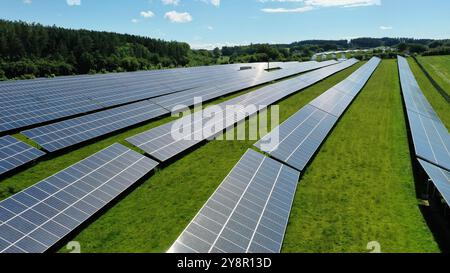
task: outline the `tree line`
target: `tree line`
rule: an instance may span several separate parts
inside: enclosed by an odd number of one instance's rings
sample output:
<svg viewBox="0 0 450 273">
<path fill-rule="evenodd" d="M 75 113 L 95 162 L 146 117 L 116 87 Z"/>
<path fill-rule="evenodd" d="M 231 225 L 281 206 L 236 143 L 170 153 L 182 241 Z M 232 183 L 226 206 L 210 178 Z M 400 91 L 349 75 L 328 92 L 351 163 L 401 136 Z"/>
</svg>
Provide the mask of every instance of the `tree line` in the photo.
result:
<svg viewBox="0 0 450 273">
<path fill-rule="evenodd" d="M 12 78 L 20 76 L 41 77 L 56 75 L 82 74 L 99 72 L 130 71 L 167 67 L 186 66 L 189 62 L 190 46 L 186 43 L 170 42 L 138 36 L 95 31 L 66 29 L 54 26 L 48 27 L 37 24 L 30 24 L 23 22 L 15 22 L 0 20 L 0 77 Z"/>
<path fill-rule="evenodd" d="M 394 58 L 398 52 L 405 53 L 429 55 L 437 55 L 450 54 L 450 40 L 440 40 L 401 38 L 358 38 L 350 40 L 308 40 L 300 41 L 289 44 L 253 44 L 241 46 L 227 46 L 210 50 L 192 50 L 187 43 L 172 41 L 168 41 L 133 35 L 84 30 L 65 29 L 60 27 L 13 21 L 0 20 L 0 80 L 19 78 L 49 77 L 63 75 L 130 71 L 232 63 L 262 62 L 273 61 L 307 61 L 316 53 L 338 50 L 378 48 L 385 47 L 394 48 L 394 51 L 373 50 L 371 54 L 356 54 L 355 57 L 362 59 L 368 58 L 375 54 L 380 57 L 387 58 Z"/>
</svg>

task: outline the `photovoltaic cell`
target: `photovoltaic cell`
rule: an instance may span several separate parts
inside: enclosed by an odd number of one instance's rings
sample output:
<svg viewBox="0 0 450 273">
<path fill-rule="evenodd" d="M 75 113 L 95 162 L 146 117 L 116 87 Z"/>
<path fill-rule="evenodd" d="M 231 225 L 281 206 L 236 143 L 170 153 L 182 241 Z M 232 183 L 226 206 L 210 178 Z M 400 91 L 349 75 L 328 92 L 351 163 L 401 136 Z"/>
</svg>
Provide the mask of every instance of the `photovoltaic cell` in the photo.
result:
<svg viewBox="0 0 450 273">
<path fill-rule="evenodd" d="M 119 144 L 115 144 L 103 150 L 84 160 L 0 202 L 0 253 L 20 252 L 29 253 L 41 253 L 46 251 L 87 220 L 157 166 L 158 163 L 135 152 Z"/>
<path fill-rule="evenodd" d="M 25 143 L 20 141 L 13 137 L 9 136 L 0 137 L 0 175 L 1 175 L 16 168 L 32 161 L 44 155 L 45 153 Z"/>
<path fill-rule="evenodd" d="M 450 206 L 450 172 L 446 170 L 440 168 L 423 160 L 419 159 L 419 162 L 422 166 L 428 175 L 434 185 L 448 205 Z"/>
<path fill-rule="evenodd" d="M 168 252 L 175 253 L 275 253 L 280 252 L 300 173 L 291 168 L 252 150 L 248 150 L 180 236 L 172 246 Z"/>
<path fill-rule="evenodd" d="M 128 142 L 143 150 L 160 161 L 165 161 L 207 139 L 214 137 L 248 117 L 253 115 L 278 101 L 323 79 L 355 64 L 357 60 L 351 59 L 351 60 L 310 72 L 291 79 L 270 85 L 249 93 L 240 96 L 206 109 L 187 116 L 127 139 Z M 231 113 L 227 111 L 227 106 L 239 106 L 238 110 Z M 215 109 L 215 115 L 212 117 L 206 114 L 211 109 Z M 314 80 L 309 79 L 313 76 Z"/>
<path fill-rule="evenodd" d="M 36 128 L 22 132 L 23 134 L 37 143 L 46 150 L 52 152 L 104 135 L 130 126 L 138 124 L 169 113 L 170 112 L 159 106 L 148 101 L 143 101 L 95 113 Z"/>
</svg>

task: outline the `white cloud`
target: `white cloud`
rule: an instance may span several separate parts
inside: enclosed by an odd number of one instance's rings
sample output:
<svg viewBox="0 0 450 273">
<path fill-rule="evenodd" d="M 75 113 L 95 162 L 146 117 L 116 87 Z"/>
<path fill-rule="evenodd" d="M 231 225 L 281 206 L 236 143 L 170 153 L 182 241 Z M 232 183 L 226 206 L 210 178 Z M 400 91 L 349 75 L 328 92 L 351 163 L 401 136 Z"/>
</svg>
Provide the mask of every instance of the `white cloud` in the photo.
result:
<svg viewBox="0 0 450 273">
<path fill-rule="evenodd" d="M 192 49 L 203 49 L 212 50 L 217 47 L 220 48 L 224 47 L 225 46 L 230 46 L 228 47 L 235 46 L 247 45 L 249 44 L 248 42 L 238 43 L 231 43 L 227 42 L 223 43 L 191 43 L 193 42 L 189 43 Z"/>
<path fill-rule="evenodd" d="M 306 0 L 303 2 L 307 5 L 313 6 L 328 7 L 353 7 L 366 6 L 381 5 L 381 0 Z"/>
<path fill-rule="evenodd" d="M 28 4 L 32 4 L 32 0 L 23 0 L 23 3 Z"/>
<path fill-rule="evenodd" d="M 379 28 L 382 30 L 391 30 L 394 28 L 391 26 L 380 26 Z"/>
<path fill-rule="evenodd" d="M 211 31 L 215 29 L 211 26 L 207 26 L 207 29 Z"/>
<path fill-rule="evenodd" d="M 216 6 L 220 6 L 220 0 L 212 0 L 210 1 L 212 5 Z"/>
<path fill-rule="evenodd" d="M 180 2 L 180 0 L 162 0 L 162 3 L 165 5 L 175 5 L 175 6 L 179 4 Z"/>
<path fill-rule="evenodd" d="M 154 17 L 155 14 L 151 11 L 150 10 L 148 11 L 142 11 L 140 12 L 140 16 L 146 18 L 150 18 Z"/>
<path fill-rule="evenodd" d="M 191 15 L 187 12 L 183 12 L 172 11 L 168 12 L 167 12 L 164 17 L 173 23 L 187 23 L 192 21 L 193 19 Z"/>
<path fill-rule="evenodd" d="M 81 0 L 66 0 L 67 4 L 70 6 L 80 6 L 81 4 Z"/>
<path fill-rule="evenodd" d="M 302 2 L 305 0 L 259 0 L 257 1 L 262 3 L 273 2 L 288 3 L 295 2 Z"/>
<path fill-rule="evenodd" d="M 268 8 L 262 9 L 263 12 L 270 13 L 301 13 L 313 10 L 315 8 L 311 6 L 304 6 L 304 7 L 288 9 L 286 8 Z"/>
<path fill-rule="evenodd" d="M 220 0 L 201 0 L 202 2 L 213 5 L 217 7 L 219 7 L 221 2 Z"/>
<path fill-rule="evenodd" d="M 130 21 L 133 23 L 138 23 L 139 21 L 139 20 L 134 18 Z"/>
<path fill-rule="evenodd" d="M 381 5 L 381 0 L 258 0 L 258 2 L 265 3 L 271 2 L 284 3 L 303 3 L 303 7 L 293 8 L 266 8 L 262 9 L 263 12 L 270 13 L 301 13 L 305 12 L 310 11 L 316 8 L 327 7 L 341 7 L 346 8 L 355 7 L 368 6 Z"/>
</svg>

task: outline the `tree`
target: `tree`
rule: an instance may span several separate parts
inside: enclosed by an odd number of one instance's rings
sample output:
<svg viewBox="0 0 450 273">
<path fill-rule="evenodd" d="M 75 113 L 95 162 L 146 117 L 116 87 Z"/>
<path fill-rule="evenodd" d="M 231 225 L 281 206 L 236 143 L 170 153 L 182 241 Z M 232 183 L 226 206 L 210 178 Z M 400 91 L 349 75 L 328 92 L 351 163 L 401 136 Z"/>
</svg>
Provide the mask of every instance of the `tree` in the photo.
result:
<svg viewBox="0 0 450 273">
<path fill-rule="evenodd" d="M 405 43 L 400 43 L 397 47 L 398 51 L 403 52 L 407 50 L 408 49 L 408 45 Z"/>
<path fill-rule="evenodd" d="M 214 47 L 213 54 L 214 58 L 218 59 L 219 58 L 221 57 L 221 51 L 217 46 L 215 49 Z"/>
<path fill-rule="evenodd" d="M 79 65 L 78 69 L 80 73 L 85 74 L 90 72 L 94 67 L 94 59 L 92 55 L 88 52 L 83 52 L 79 60 Z"/>
</svg>

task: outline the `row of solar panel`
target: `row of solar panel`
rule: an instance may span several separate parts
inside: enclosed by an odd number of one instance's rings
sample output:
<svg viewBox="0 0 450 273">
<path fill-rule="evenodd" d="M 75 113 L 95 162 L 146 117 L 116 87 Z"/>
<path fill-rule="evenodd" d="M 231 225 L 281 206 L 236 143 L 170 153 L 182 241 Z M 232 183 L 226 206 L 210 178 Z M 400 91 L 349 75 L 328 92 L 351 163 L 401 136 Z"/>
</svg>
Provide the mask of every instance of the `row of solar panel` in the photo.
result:
<svg viewBox="0 0 450 273">
<path fill-rule="evenodd" d="M 450 169 L 450 136 L 445 126 L 439 118 L 436 113 L 423 94 L 410 68 L 407 60 L 399 55 L 398 60 L 399 70 L 403 96 L 407 111 L 410 129 L 414 144 L 415 150 L 417 157 L 421 158 L 449 171 Z"/>
<path fill-rule="evenodd" d="M 221 109 L 221 113 L 216 113 L 213 120 L 209 116 L 204 114 L 208 109 L 184 117 L 178 120 L 174 121 L 127 139 L 128 142 L 143 150 L 150 155 L 161 161 L 165 161 L 175 156 L 201 142 L 222 132 L 223 130 L 228 128 L 272 104 L 323 79 L 355 64 L 358 60 L 352 59 L 341 63 L 310 72 L 288 80 L 270 85 L 227 101 L 215 106 L 214 109 Z M 230 113 L 226 111 L 227 106 L 242 106 L 237 111 Z M 181 124 L 184 130 L 180 133 L 177 124 Z"/>
<path fill-rule="evenodd" d="M 155 98 L 151 100 L 156 103 L 171 111 L 177 106 L 182 106 L 189 107 L 195 105 L 194 98 L 201 98 L 203 102 L 228 94 L 237 90 L 245 89 L 275 80 L 284 78 L 289 76 L 332 65 L 338 63 L 335 61 L 325 61 L 327 62 L 313 63 L 301 63 L 295 67 L 288 70 L 284 69 L 275 71 L 264 75 L 259 78 L 251 78 L 244 80 L 231 80 L 226 83 L 220 85 L 213 85 L 208 87 L 196 88 L 188 90 L 175 94 Z"/>
<path fill-rule="evenodd" d="M 341 116 L 361 90 L 377 67 L 380 62 L 379 58 L 374 57 L 345 80 L 330 89 L 311 102 L 278 127 L 255 144 L 259 149 L 270 154 L 273 157 L 301 171 L 305 170 L 304 169 Z"/>
<path fill-rule="evenodd" d="M 299 172 L 291 168 L 252 150 L 248 150 L 183 232 L 168 251 L 172 253 L 274 253 L 280 252 L 291 208 L 300 174 Z"/>
<path fill-rule="evenodd" d="M 222 69 L 202 70 L 198 73 L 191 73 L 184 75 L 173 72 L 172 74 L 160 72 L 161 77 L 156 79 L 151 77 L 146 73 L 141 72 L 121 74 L 113 74 L 117 76 L 98 76 L 104 79 L 90 78 L 88 82 L 82 80 L 66 82 L 55 79 L 56 84 L 48 80 L 42 80 L 44 84 L 35 86 L 30 84 L 30 88 L 36 90 L 21 91 L 23 87 L 22 81 L 7 85 L 11 90 L 7 92 L 0 93 L 0 132 L 21 128 L 58 119 L 137 101 L 203 87 L 208 89 L 211 85 L 219 89 L 229 82 L 248 82 L 245 88 L 284 77 L 325 65 L 332 64 L 328 63 L 306 62 L 286 65 L 286 69 L 282 69 L 274 73 L 255 69 L 240 71 L 233 69 Z M 176 73 L 178 77 L 172 77 Z M 254 81 L 253 85 L 250 80 Z"/>
<path fill-rule="evenodd" d="M 398 55 L 398 64 L 403 97 L 405 103 L 408 120 L 413 143 L 416 155 L 419 163 L 423 168 L 445 201 L 450 207 L 450 137 L 449 132 L 423 94 L 409 66 L 408 61 L 404 58 Z"/>
<path fill-rule="evenodd" d="M 156 167 L 158 163 L 135 152 L 119 144 L 115 144 L 86 159 L 0 202 L 0 253 L 41 253 L 49 249 L 64 237 L 81 225 L 147 174 Z"/>
<path fill-rule="evenodd" d="M 13 137 L 9 136 L 0 137 L 0 176 L 19 167 L 35 160 L 40 157 L 44 155 L 45 153 L 25 143 L 20 141 Z"/>
<path fill-rule="evenodd" d="M 83 93 L 66 94 L 62 91 L 57 94 L 49 94 L 50 90 L 44 95 L 49 97 L 44 99 L 40 96 L 34 99 L 32 94 L 24 94 L 26 100 L 34 100 L 25 104 L 9 94 L 4 96 L 11 98 L 9 102 L 4 100 L 1 112 L 0 130 L 5 131 L 19 128 L 74 115 L 88 112 L 140 100 L 178 92 L 206 84 L 208 80 L 195 79 L 199 82 L 189 88 L 185 79 L 179 88 L 175 89 L 171 89 L 163 83 L 153 82 L 146 78 L 143 85 L 138 82 L 113 84 L 115 82 L 103 83 L 95 83 L 100 85 L 94 89 L 85 86 L 77 87 L 72 85 L 70 88 L 83 91 Z M 223 81 L 226 75 L 219 75 Z M 210 81 L 215 79 L 210 77 Z M 241 74 L 236 72 L 235 74 Z"/>
<path fill-rule="evenodd" d="M 290 75 L 290 73 L 299 73 L 308 70 L 327 65 L 332 63 L 319 63 L 317 64 L 299 65 L 293 70 L 287 72 L 271 74 L 270 77 L 265 77 L 261 79 L 251 79 L 243 81 L 233 81 L 229 83 L 215 86 L 198 88 L 196 89 L 164 96 L 147 101 L 143 101 L 87 115 L 32 129 L 22 132 L 25 135 L 30 138 L 48 151 L 53 152 L 124 128 L 168 114 L 170 109 L 183 103 L 186 107 L 194 104 L 194 98 L 199 97 L 205 101 L 262 83 L 273 79 L 280 78 Z"/>
<path fill-rule="evenodd" d="M 131 104 L 65 121 L 37 128 L 23 132 L 27 136 L 35 141 L 48 151 L 53 152 L 112 132 L 167 114 L 168 111 L 149 101 L 143 101 L 137 103 Z M 2 174 L 38 158 L 44 153 L 23 143 L 19 145 L 8 145 L 7 152 L 8 155 L 2 157 L 0 168 L 0 174 Z M 331 62 L 319 63 L 287 63 L 298 71 L 310 69 L 331 64 Z M 224 94 L 222 90 L 220 94 L 203 92 L 209 99 Z M 224 86 L 224 88 L 231 91 L 238 86 Z M 45 121 L 45 115 L 41 114 L 38 122 Z M 64 109 L 68 105 L 58 105 L 59 108 Z M 198 96 L 198 93 L 192 93 L 190 97 Z M 285 76 L 278 73 L 275 77 L 280 77 Z M 183 99 L 187 98 L 186 93 Z M 90 111 L 94 109 L 84 109 Z"/>
<path fill-rule="evenodd" d="M 137 77 L 151 77 L 168 75 L 165 77 L 170 77 L 193 74 L 204 72 L 217 71 L 234 71 L 238 70 L 242 67 L 248 67 L 261 70 L 267 68 L 267 63 L 240 63 L 238 64 L 233 64 L 209 66 L 203 66 L 184 68 L 179 68 L 160 70 L 156 70 L 132 72 L 114 73 L 90 75 L 66 76 L 60 76 L 56 78 L 40 78 L 28 80 L 16 81 L 8 81 L 0 83 L 0 94 L 11 92 L 17 92 L 17 87 L 21 87 L 21 90 L 42 90 L 39 88 L 49 88 L 61 85 L 68 85 L 75 84 L 79 82 L 108 82 L 108 81 L 120 78 L 127 79 Z M 277 67 L 286 68 L 297 65 L 299 62 L 275 62 L 270 64 L 271 68 Z"/>
<path fill-rule="evenodd" d="M 248 150 L 167 252 L 176 253 L 274 253 L 280 252 L 298 181 L 301 172 L 252 150 Z M 360 91 L 381 61 L 377 58 L 373 58 L 344 81 L 329 90 L 305 107 L 284 123 L 271 135 L 276 133 L 280 140 L 275 147 L 266 150 L 274 157 L 273 151 L 279 151 L 288 157 L 281 157 L 282 161 L 295 166 L 300 162 L 307 162 L 338 119 Z M 300 151 L 297 147 L 308 142 Z"/>
</svg>

